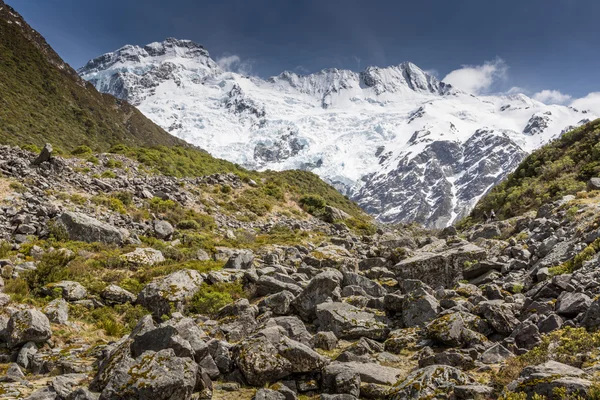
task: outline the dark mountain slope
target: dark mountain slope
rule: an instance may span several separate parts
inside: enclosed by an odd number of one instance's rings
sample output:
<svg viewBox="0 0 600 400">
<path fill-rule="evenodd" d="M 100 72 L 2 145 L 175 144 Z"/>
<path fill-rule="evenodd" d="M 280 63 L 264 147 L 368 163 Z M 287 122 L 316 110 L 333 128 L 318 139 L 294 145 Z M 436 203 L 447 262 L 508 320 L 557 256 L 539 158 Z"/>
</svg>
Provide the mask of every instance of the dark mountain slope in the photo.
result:
<svg viewBox="0 0 600 400">
<path fill-rule="evenodd" d="M 471 219 L 480 220 L 484 212 L 488 212 L 493 209 L 500 218 L 507 218 L 520 215 L 527 211 L 536 209 L 543 204 L 557 200 L 566 195 L 575 194 L 585 189 L 590 178 L 600 176 L 600 118 L 564 134 L 558 139 L 541 148 L 533 153 L 524 160 L 513 174 L 495 188 L 479 202 L 471 215 Z"/>
<path fill-rule="evenodd" d="M 75 71 L 59 57 L 39 33 L 32 29 L 15 10 L 0 0 L 0 142 L 11 144 L 31 143 L 39 145 L 49 141 L 66 150 L 84 144 L 99 150 L 105 149 L 116 143 L 123 143 L 139 146 L 184 144 L 181 140 L 170 135 L 149 120 L 136 109 L 127 103 L 96 91 L 94 87 L 78 77 Z"/>
</svg>

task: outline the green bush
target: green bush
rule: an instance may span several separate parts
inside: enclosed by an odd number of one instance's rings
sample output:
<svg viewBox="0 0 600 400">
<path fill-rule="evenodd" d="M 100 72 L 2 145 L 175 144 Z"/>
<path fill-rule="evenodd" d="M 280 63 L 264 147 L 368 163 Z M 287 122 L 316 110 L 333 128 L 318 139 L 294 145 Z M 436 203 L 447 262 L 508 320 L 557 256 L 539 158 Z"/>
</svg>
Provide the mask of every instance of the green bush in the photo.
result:
<svg viewBox="0 0 600 400">
<path fill-rule="evenodd" d="M 177 226 L 179 229 L 190 230 L 199 230 L 201 227 L 199 223 L 194 220 L 185 220 L 180 222 Z"/>
<path fill-rule="evenodd" d="M 25 276 L 29 287 L 32 292 L 39 293 L 41 289 L 48 284 L 69 278 L 65 268 L 69 262 L 73 260 L 74 256 L 62 251 L 52 251 L 44 254 L 38 264 L 36 269 L 27 273 Z"/>
<path fill-rule="evenodd" d="M 105 171 L 101 174 L 102 179 L 103 178 L 107 178 L 114 179 L 118 176 L 112 171 L 109 170 Z"/>
<path fill-rule="evenodd" d="M 91 155 L 93 152 L 91 148 L 85 145 L 81 145 L 72 150 L 71 153 L 73 155 Z"/>
<path fill-rule="evenodd" d="M 197 314 L 210 316 L 214 316 L 222 308 L 240 298 L 244 297 L 244 293 L 241 284 L 237 283 L 217 283 L 219 284 L 211 285 L 203 284 L 198 292 L 192 298 L 187 307 L 187 312 L 190 314 Z"/>
</svg>

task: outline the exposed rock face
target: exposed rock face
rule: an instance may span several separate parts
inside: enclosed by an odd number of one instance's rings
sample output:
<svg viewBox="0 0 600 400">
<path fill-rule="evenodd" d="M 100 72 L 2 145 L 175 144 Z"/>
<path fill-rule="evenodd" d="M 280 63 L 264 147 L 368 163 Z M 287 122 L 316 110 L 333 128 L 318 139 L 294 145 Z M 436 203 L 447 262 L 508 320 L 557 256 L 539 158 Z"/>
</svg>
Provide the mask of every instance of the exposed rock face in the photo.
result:
<svg viewBox="0 0 600 400">
<path fill-rule="evenodd" d="M 9 320 L 6 328 L 9 346 L 14 347 L 24 344 L 28 342 L 40 343 L 44 342 L 50 338 L 52 334 L 48 318 L 40 311 L 33 309 L 25 309 L 27 310 L 18 311 L 12 314 Z"/>
<path fill-rule="evenodd" d="M 464 278 L 462 274 L 465 267 L 465 262 L 473 262 L 484 259 L 487 255 L 485 250 L 471 243 L 465 243 L 458 246 L 434 252 L 428 252 L 424 251 L 414 256 L 401 261 L 392 268 L 399 278 L 406 279 L 420 279 L 432 286 L 442 285 L 446 287 L 450 287 L 454 285 Z"/>
<path fill-rule="evenodd" d="M 449 366 L 433 365 L 415 371 L 409 375 L 406 379 L 394 387 L 392 396 L 391 398 L 395 400 L 412 399 L 416 400 L 437 394 L 444 393 L 449 394 L 455 385 L 463 385 L 473 383 L 474 379 L 457 369 Z"/>
<path fill-rule="evenodd" d="M 122 232 L 113 226 L 109 225 L 82 213 L 65 212 L 58 218 L 57 223 L 64 227 L 65 230 L 71 240 L 90 242 L 100 242 L 110 244 L 122 244 L 124 240 L 124 236 Z"/>
<path fill-rule="evenodd" d="M 196 384 L 198 366 L 190 359 L 176 357 L 172 349 L 155 352 L 149 351 L 123 365 L 115 371 L 100 396 L 100 400 L 119 399 L 190 399 Z"/>
<path fill-rule="evenodd" d="M 203 281 L 201 276 L 196 270 L 182 270 L 173 273 L 165 278 L 158 280 L 147 285 L 140 293 L 137 298 L 137 302 L 150 310 L 155 317 L 159 318 L 163 315 L 167 315 L 172 311 L 171 307 L 181 310 L 186 300 L 190 299 L 199 289 Z"/>
<path fill-rule="evenodd" d="M 381 340 L 385 339 L 389 331 L 384 321 L 379 321 L 375 314 L 363 311 L 349 304 L 332 302 L 319 304 L 316 310 L 317 318 L 319 322 L 320 329 L 333 332 L 338 338 L 351 339 L 357 339 L 361 337 L 366 337 Z"/>
</svg>

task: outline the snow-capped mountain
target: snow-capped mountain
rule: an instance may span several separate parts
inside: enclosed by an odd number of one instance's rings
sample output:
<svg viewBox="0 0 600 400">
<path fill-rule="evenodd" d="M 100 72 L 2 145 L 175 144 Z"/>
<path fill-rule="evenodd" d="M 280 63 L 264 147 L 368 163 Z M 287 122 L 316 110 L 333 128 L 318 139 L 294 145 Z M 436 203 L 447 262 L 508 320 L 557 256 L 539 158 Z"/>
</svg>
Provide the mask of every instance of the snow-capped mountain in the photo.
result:
<svg viewBox="0 0 600 400">
<path fill-rule="evenodd" d="M 133 103 L 152 120 L 173 134 L 207 150 L 214 155 L 254 169 L 308 169 L 318 174 L 383 222 L 419 222 L 431 227 L 442 227 L 457 221 L 471 209 L 478 199 L 516 167 L 526 154 L 558 136 L 568 127 L 576 126 L 595 117 L 591 113 L 557 105 L 548 106 L 522 95 L 477 97 L 458 90 L 428 74 L 412 63 L 382 68 L 370 67 L 359 73 L 347 70 L 329 69 L 311 75 L 299 75 L 288 71 L 266 80 L 222 70 L 203 47 L 190 41 L 169 39 L 142 47 L 130 45 L 92 60 L 77 72 L 98 89 Z"/>
</svg>

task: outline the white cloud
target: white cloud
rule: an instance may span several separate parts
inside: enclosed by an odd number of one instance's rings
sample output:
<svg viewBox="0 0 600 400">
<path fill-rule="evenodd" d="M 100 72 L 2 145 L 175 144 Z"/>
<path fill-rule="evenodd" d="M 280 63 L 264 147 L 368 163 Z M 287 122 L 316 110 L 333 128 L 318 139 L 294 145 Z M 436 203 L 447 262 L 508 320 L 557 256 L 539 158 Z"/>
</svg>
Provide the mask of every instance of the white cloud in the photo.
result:
<svg viewBox="0 0 600 400">
<path fill-rule="evenodd" d="M 424 70 L 425 74 L 426 72 L 427 74 L 437 78 L 439 77 L 439 72 L 435 69 L 427 69 L 429 70 Z"/>
<path fill-rule="evenodd" d="M 569 105 L 580 110 L 590 110 L 596 114 L 600 116 L 600 92 L 591 92 L 587 96 L 575 100 Z"/>
<path fill-rule="evenodd" d="M 505 93 L 510 95 L 517 94 L 525 94 L 529 91 L 521 87 L 515 86 L 513 86 Z"/>
<path fill-rule="evenodd" d="M 236 72 L 243 75 L 249 75 L 252 69 L 252 63 L 249 61 L 242 61 L 240 57 L 236 55 L 223 55 L 218 57 L 216 61 L 219 67 L 225 71 L 232 72 Z"/>
<path fill-rule="evenodd" d="M 573 97 L 567 94 L 564 94 L 557 90 L 543 90 L 534 94 L 533 97 L 536 100 L 546 104 L 566 104 Z"/>
<path fill-rule="evenodd" d="M 508 67 L 502 58 L 497 58 L 492 61 L 487 61 L 482 65 L 465 65 L 461 68 L 450 72 L 443 80 L 443 81 L 472 94 L 483 94 L 489 92 L 493 85 L 498 81 L 506 78 Z"/>
</svg>

